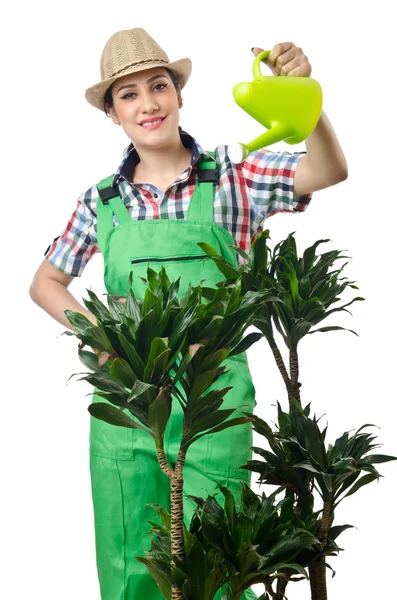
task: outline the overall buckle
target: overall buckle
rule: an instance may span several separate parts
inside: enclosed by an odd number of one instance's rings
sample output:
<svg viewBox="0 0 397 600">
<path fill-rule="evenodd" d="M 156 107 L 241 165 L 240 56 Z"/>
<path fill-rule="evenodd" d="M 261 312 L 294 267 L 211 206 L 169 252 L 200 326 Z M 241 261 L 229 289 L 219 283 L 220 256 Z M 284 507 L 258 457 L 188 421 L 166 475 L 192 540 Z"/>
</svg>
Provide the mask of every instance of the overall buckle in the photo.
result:
<svg viewBox="0 0 397 600">
<path fill-rule="evenodd" d="M 203 169 L 199 169 L 197 174 L 198 182 L 199 183 L 203 183 L 212 182 L 217 185 L 219 184 L 219 171 L 216 169 L 209 169 L 211 170 Z"/>
<path fill-rule="evenodd" d="M 117 196 L 120 196 L 119 190 L 117 184 L 113 187 L 113 185 L 103 189 L 98 189 L 99 195 L 101 199 L 103 204 L 106 205 L 108 204 L 110 199 Z"/>
</svg>

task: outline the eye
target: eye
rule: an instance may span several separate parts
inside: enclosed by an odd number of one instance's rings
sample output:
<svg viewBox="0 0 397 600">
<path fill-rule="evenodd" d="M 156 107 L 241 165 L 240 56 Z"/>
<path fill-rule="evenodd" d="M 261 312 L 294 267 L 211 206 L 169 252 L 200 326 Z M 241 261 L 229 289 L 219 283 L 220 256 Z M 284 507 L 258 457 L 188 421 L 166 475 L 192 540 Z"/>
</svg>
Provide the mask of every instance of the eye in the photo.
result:
<svg viewBox="0 0 397 600">
<path fill-rule="evenodd" d="M 166 83 L 159 83 L 154 86 L 153 90 L 155 90 L 159 88 L 161 92 L 164 88 L 168 87 L 168 84 Z M 122 96 L 121 95 L 121 99 L 126 99 L 126 100 L 137 95 L 135 92 L 129 92 Z"/>
<path fill-rule="evenodd" d="M 129 99 L 127 98 L 133 95 L 137 95 L 135 93 L 131 92 L 128 93 L 121 97 L 123 99 Z"/>
</svg>

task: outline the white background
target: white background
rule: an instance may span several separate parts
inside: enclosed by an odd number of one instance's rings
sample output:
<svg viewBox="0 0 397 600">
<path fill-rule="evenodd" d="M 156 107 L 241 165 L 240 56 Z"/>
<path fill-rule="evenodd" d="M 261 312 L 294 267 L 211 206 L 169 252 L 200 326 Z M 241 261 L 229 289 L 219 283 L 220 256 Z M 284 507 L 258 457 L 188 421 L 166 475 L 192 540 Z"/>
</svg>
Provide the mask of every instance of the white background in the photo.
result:
<svg viewBox="0 0 397 600">
<path fill-rule="evenodd" d="M 193 72 L 182 98 L 181 125 L 207 149 L 239 140 L 248 141 L 262 132 L 259 125 L 233 103 L 231 91 L 236 82 L 251 79 L 254 46 L 270 49 L 278 42 L 291 41 L 304 50 L 323 89 L 323 108 L 332 123 L 348 161 L 349 177 L 344 183 L 315 193 L 307 211 L 302 214 L 278 214 L 267 222 L 274 244 L 294 230 L 301 252 L 319 238 L 331 238 L 332 242 L 321 249 L 346 249 L 352 258 L 346 274 L 357 282 L 366 302 L 352 304 L 353 317 L 343 313 L 328 324 L 340 324 L 360 333 L 334 332 L 306 337 L 300 348 L 302 396 L 329 425 L 328 441 L 365 423 L 375 423 L 382 447 L 378 452 L 396 455 L 395 428 L 395 253 L 394 235 L 396 215 L 395 182 L 395 75 L 394 28 L 390 2 L 247 2 L 102 2 L 98 0 L 62 4 L 46 2 L 15 2 L 2 20 L 2 112 L 3 188 L 2 199 L 3 315 L 2 436 L 2 542 L 5 549 L 1 596 L 6 599 L 38 597 L 42 600 L 99 599 L 95 560 L 94 533 L 88 465 L 88 442 L 90 385 L 69 376 L 84 371 L 77 355 L 77 338 L 61 335 L 65 329 L 30 300 L 28 288 L 50 242 L 63 231 L 81 193 L 116 169 L 129 142 L 124 133 L 84 99 L 85 88 L 99 81 L 99 58 L 106 40 L 116 31 L 137 26 L 144 27 L 166 51 L 171 61 L 187 56 L 193 60 Z M 329 581 L 329 599 L 392 597 L 394 565 L 396 462 L 378 466 L 385 478 L 363 489 L 340 506 L 335 523 L 356 525 L 339 539 L 345 552 L 330 561 L 338 575 Z M 266 342 L 260 342 L 248 352 L 258 402 L 257 413 L 264 418 L 274 419 L 276 399 L 286 406 L 284 387 Z M 81 303 L 88 287 L 99 295 L 104 293 L 102 257 L 98 253 L 69 289 Z M 309 599 L 308 584 L 298 583 L 288 589 L 289 600 Z M 304 144 L 293 147 L 280 143 L 273 150 L 304 151 Z"/>
</svg>

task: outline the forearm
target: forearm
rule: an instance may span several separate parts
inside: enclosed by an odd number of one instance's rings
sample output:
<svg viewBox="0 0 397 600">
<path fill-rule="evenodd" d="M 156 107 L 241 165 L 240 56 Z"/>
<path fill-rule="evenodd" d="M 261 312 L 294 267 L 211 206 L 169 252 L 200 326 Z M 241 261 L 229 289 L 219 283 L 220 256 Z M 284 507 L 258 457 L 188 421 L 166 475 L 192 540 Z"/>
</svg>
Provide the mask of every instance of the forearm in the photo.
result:
<svg viewBox="0 0 397 600">
<path fill-rule="evenodd" d="M 324 111 L 322 111 L 318 122 L 315 128 L 311 134 L 305 141 L 307 156 L 307 162 L 309 167 L 312 172 L 318 174 L 322 173 L 326 177 L 335 177 L 343 179 L 347 178 L 348 170 L 346 159 L 333 128 Z"/>
<path fill-rule="evenodd" d="M 51 278 L 42 278 L 37 281 L 31 287 L 29 291 L 32 300 L 58 322 L 72 331 L 74 330 L 63 312 L 67 309 L 81 313 L 85 316 L 95 325 L 97 324 L 95 316 L 79 303 L 73 295 L 69 291 L 65 285 Z"/>
</svg>

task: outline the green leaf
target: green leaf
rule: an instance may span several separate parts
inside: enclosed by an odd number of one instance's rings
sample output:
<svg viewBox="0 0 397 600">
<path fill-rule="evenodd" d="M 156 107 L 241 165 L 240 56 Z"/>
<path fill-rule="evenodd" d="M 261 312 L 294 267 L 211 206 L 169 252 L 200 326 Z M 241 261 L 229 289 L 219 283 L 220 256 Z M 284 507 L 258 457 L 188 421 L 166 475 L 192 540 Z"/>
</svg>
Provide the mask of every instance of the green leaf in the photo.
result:
<svg viewBox="0 0 397 600">
<path fill-rule="evenodd" d="M 110 372 L 114 377 L 122 382 L 127 388 L 131 389 L 136 381 L 137 377 L 136 375 L 128 363 L 123 359 L 119 358 L 115 358 L 112 363 L 110 367 Z"/>
<path fill-rule="evenodd" d="M 148 286 L 146 290 L 143 301 L 142 306 L 142 318 L 146 317 L 149 312 L 150 312 L 154 305 L 158 304 L 159 302 L 157 298 Z"/>
<path fill-rule="evenodd" d="M 172 332 L 169 339 L 169 346 L 173 348 L 178 345 L 181 338 L 183 338 L 186 333 L 186 330 L 196 316 L 197 309 L 199 302 L 199 298 L 195 297 L 190 305 L 180 311 L 175 319 L 173 326 Z"/>
<path fill-rule="evenodd" d="M 330 327 L 325 327 L 319 328 L 315 330 L 310 331 L 307 333 L 312 334 L 318 332 L 326 332 L 336 330 L 343 330 L 351 332 L 358 336 L 358 334 L 354 331 L 343 327 L 337 326 L 328 326 Z"/>
<path fill-rule="evenodd" d="M 163 378 L 168 377 L 169 373 L 167 367 L 167 363 L 170 355 L 171 349 L 167 348 L 164 352 L 155 358 L 153 364 L 153 369 L 150 378 L 150 382 L 156 385 L 160 385 Z"/>
<path fill-rule="evenodd" d="M 215 377 L 216 373 L 216 369 L 212 369 L 211 371 L 204 372 L 195 378 L 192 386 L 191 387 L 191 391 L 189 395 L 188 401 L 193 403 L 209 388 L 213 381 Z"/>
<path fill-rule="evenodd" d="M 360 467 L 363 465 L 369 465 L 382 463 L 394 460 L 397 460 L 397 457 L 385 455 L 377 455 L 373 454 L 375 455 L 369 455 L 360 460 Z"/>
<path fill-rule="evenodd" d="M 311 284 L 310 279 L 308 275 L 306 275 L 299 280 L 298 290 L 299 292 L 299 296 L 305 300 L 308 300 L 310 295 L 311 288 Z"/>
<path fill-rule="evenodd" d="M 84 377 L 78 379 L 87 381 L 93 385 L 103 391 L 118 392 L 122 393 L 122 394 L 126 392 L 125 387 L 118 381 L 114 380 L 112 376 L 105 373 L 99 371 L 95 374 L 88 374 Z"/>
<path fill-rule="evenodd" d="M 366 299 L 362 297 L 355 297 L 354 299 L 342 306 L 329 310 L 325 313 L 324 314 L 324 318 L 328 317 L 331 314 L 335 312 L 342 311 L 348 312 L 345 307 L 350 305 L 357 301 L 363 301 Z"/>
<path fill-rule="evenodd" d="M 196 244 L 209 256 L 219 256 L 217 252 L 214 247 L 207 243 L 203 242 L 200 242 Z"/>
<path fill-rule="evenodd" d="M 354 526 L 350 525 L 344 525 L 342 526 L 334 526 L 329 529 L 328 534 L 328 538 L 334 540 L 344 531 L 349 528 L 354 528 Z"/>
<path fill-rule="evenodd" d="M 238 270 L 235 269 L 224 257 L 218 256 L 212 256 L 211 258 L 215 263 L 218 269 L 227 279 L 231 279 L 233 280 L 238 278 L 239 274 Z"/>
<path fill-rule="evenodd" d="M 238 254 L 248 261 L 249 261 L 249 255 L 243 250 L 238 246 L 236 245 L 230 245 L 230 247 L 234 249 Z"/>
<path fill-rule="evenodd" d="M 211 428 L 227 419 L 235 410 L 234 408 L 232 409 L 222 409 L 213 414 L 208 415 L 193 426 L 191 428 L 183 439 L 184 443 L 188 441 L 195 435 L 199 432 Z"/>
<path fill-rule="evenodd" d="M 136 560 L 144 565 L 156 583 L 161 593 L 166 600 L 171 600 L 171 593 L 172 587 L 170 575 L 171 575 L 170 570 L 169 562 L 165 560 L 148 558 L 141 556 L 136 556 Z"/>
<path fill-rule="evenodd" d="M 315 253 L 317 248 L 319 244 L 324 243 L 331 241 L 330 239 L 324 239 L 316 241 L 311 247 L 310 247 L 305 250 L 303 254 L 304 264 L 304 272 L 305 274 L 309 273 L 309 272 L 313 266 L 315 259 L 316 255 Z"/>
<path fill-rule="evenodd" d="M 261 232 L 261 234 L 256 236 L 252 245 L 251 246 L 251 251 L 253 255 L 253 260 L 252 273 L 254 276 L 260 271 L 267 271 L 268 254 L 267 239 L 269 238 L 268 234 L 268 230 Z"/>
<path fill-rule="evenodd" d="M 130 288 L 126 300 L 125 307 L 127 314 L 131 315 L 131 316 L 135 323 L 139 323 L 141 319 L 141 305 L 138 301 L 132 288 L 133 272 L 131 271 L 129 276 L 129 280 Z"/>
<path fill-rule="evenodd" d="M 293 520 L 294 516 L 294 506 L 293 499 L 292 497 L 288 497 L 282 501 L 281 509 L 279 521 L 280 524 L 284 523 L 288 523 Z"/>
<path fill-rule="evenodd" d="M 234 536 L 236 531 L 237 525 L 237 514 L 236 510 L 234 497 L 231 491 L 228 487 L 222 485 L 220 482 L 216 481 L 218 487 L 224 496 L 225 498 L 225 508 L 228 521 L 229 529 L 231 533 L 232 537 Z"/>
<path fill-rule="evenodd" d="M 213 390 L 201 397 L 199 402 L 192 405 L 192 403 L 187 403 L 185 410 L 185 415 L 186 427 L 190 428 L 200 421 L 209 414 L 217 411 L 223 403 L 223 396 L 233 387 L 231 386 L 218 390 Z"/>
<path fill-rule="evenodd" d="M 201 374 L 207 371 L 211 371 L 219 367 L 229 355 L 230 351 L 228 348 L 222 348 L 210 354 L 205 358 L 200 366 L 200 370 L 199 373 Z"/>
<path fill-rule="evenodd" d="M 172 401 L 168 388 L 161 388 L 160 392 L 156 398 L 149 407 L 148 414 L 148 421 L 154 437 L 157 448 L 162 448 L 164 435 L 169 418 L 171 413 Z"/>
<path fill-rule="evenodd" d="M 86 316 L 81 313 L 67 309 L 63 312 L 75 331 L 79 334 L 85 334 L 87 330 L 93 328 L 93 324 Z"/>
<path fill-rule="evenodd" d="M 140 380 L 142 381 L 145 367 L 145 364 L 142 359 L 137 352 L 135 347 L 133 343 L 129 342 L 124 334 L 118 333 L 118 338 L 125 354 L 128 362 L 131 366 L 133 371 Z"/>
<path fill-rule="evenodd" d="M 250 422 L 250 419 L 243 417 L 238 417 L 233 419 L 230 419 L 203 433 L 187 440 L 182 440 L 181 447 L 186 450 L 190 445 L 205 435 L 212 434 L 233 426 Z"/>
<path fill-rule="evenodd" d="M 256 332 L 253 332 L 244 337 L 242 341 L 238 344 L 234 348 L 230 353 L 229 356 L 234 356 L 244 352 L 263 337 L 264 337 L 264 334 Z"/>
<path fill-rule="evenodd" d="M 144 374 L 143 381 L 148 383 L 151 379 L 152 372 L 153 370 L 154 360 L 165 351 L 168 350 L 167 344 L 168 338 L 164 338 L 156 337 L 151 342 L 149 354 L 146 366 L 144 370 Z"/>
<path fill-rule="evenodd" d="M 147 432 L 153 437 L 153 433 L 132 419 L 119 409 L 107 403 L 96 402 L 89 405 L 88 410 L 90 414 L 94 417 L 113 425 L 131 428 L 137 428 Z"/>
<path fill-rule="evenodd" d="M 157 389 L 154 385 L 140 381 L 141 380 L 136 380 L 129 396 L 128 400 L 131 401 L 136 398 L 150 392 L 150 395 L 154 398 L 157 394 Z"/>
<path fill-rule="evenodd" d="M 293 465 L 293 468 L 301 468 L 312 472 L 317 474 L 321 474 L 321 471 L 320 471 L 313 466 L 309 461 L 304 461 Z"/>
<path fill-rule="evenodd" d="M 352 495 L 358 491 L 361 487 L 370 483 L 376 479 L 379 479 L 376 475 L 369 473 L 360 478 L 353 486 L 350 490 L 337 504 L 347 497 Z"/>
<path fill-rule="evenodd" d="M 281 563 L 272 567 L 273 573 L 275 570 L 280 571 L 283 569 L 286 569 L 293 570 L 305 577 L 305 579 L 309 579 L 309 577 L 305 569 L 300 565 L 296 563 Z"/>
</svg>

